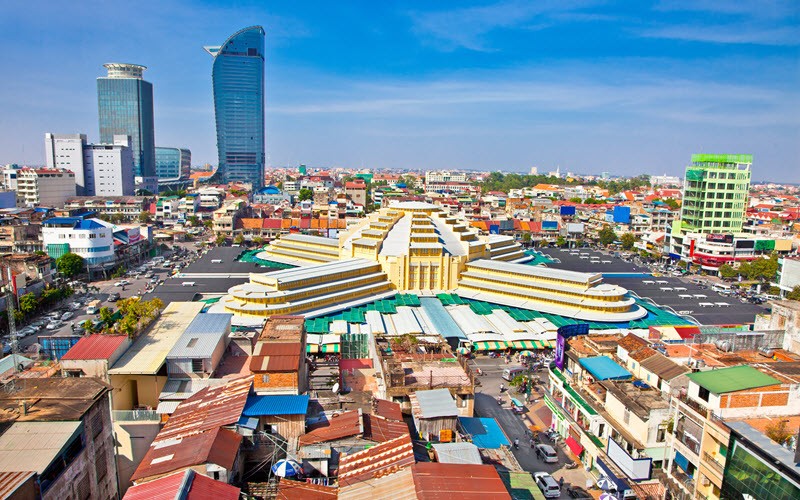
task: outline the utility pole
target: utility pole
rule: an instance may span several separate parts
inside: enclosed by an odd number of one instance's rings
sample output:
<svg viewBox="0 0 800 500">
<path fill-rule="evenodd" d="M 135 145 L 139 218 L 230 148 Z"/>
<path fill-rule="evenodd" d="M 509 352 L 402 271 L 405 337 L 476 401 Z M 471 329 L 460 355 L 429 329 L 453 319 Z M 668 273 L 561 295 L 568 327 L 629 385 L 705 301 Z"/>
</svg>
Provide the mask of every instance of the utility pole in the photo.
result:
<svg viewBox="0 0 800 500">
<path fill-rule="evenodd" d="M 5 267 L 5 274 L 8 278 L 6 285 L 6 291 L 5 296 L 8 320 L 8 334 L 11 341 L 12 359 L 15 372 L 16 371 L 20 371 L 18 359 L 19 350 L 16 326 L 14 315 L 15 308 L 14 305 L 14 298 L 13 275 L 10 267 Z"/>
</svg>

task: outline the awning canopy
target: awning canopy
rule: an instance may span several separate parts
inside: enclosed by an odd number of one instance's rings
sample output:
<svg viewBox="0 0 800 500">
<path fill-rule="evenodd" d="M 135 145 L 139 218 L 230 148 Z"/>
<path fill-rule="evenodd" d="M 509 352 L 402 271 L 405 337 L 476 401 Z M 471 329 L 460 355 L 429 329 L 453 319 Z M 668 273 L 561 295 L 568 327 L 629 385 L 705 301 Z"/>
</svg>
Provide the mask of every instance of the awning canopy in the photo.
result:
<svg viewBox="0 0 800 500">
<path fill-rule="evenodd" d="M 566 438 L 566 443 L 572 452 L 578 457 L 579 457 L 583 450 L 583 446 L 576 441 L 572 436 Z"/>
<path fill-rule="evenodd" d="M 339 353 L 340 351 L 340 344 L 326 344 L 321 346 L 321 353 L 329 354 L 330 353 Z"/>
<path fill-rule="evenodd" d="M 476 351 L 482 351 L 503 350 L 507 349 L 508 345 L 503 341 L 488 341 L 486 342 L 476 342 L 473 344 Z"/>
<path fill-rule="evenodd" d="M 320 346 L 317 344 L 307 344 L 307 353 L 318 353 L 320 350 Z"/>
</svg>

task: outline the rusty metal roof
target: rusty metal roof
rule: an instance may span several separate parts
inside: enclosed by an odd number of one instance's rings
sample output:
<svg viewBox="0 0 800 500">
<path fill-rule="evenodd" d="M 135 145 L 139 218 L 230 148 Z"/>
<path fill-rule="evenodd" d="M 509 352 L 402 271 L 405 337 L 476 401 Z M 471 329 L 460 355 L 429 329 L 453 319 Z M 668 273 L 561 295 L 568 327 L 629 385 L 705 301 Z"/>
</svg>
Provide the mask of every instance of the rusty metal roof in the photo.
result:
<svg viewBox="0 0 800 500">
<path fill-rule="evenodd" d="M 21 472 L 0 472 L 0 498 L 14 498 L 14 492 L 21 486 L 31 479 L 36 473 L 32 471 L 25 471 Z"/>
<path fill-rule="evenodd" d="M 209 463 L 215 464 L 228 470 L 232 468 L 238 454 L 242 436 L 232 431 L 218 427 L 199 434 L 168 440 L 158 439 L 152 444 L 131 478 L 134 482 L 151 477 L 163 475 L 189 467 Z"/>
<path fill-rule="evenodd" d="M 455 498 L 471 500 L 482 500 L 489 498 L 494 500 L 511 499 L 510 495 L 494 466 L 490 465 L 464 464 L 454 464 L 430 462 L 419 462 L 411 467 L 418 499 L 424 500 L 428 499 Z"/>
<path fill-rule="evenodd" d="M 393 473 L 411 465 L 415 462 L 413 451 L 413 447 L 410 436 L 406 435 L 385 442 L 368 449 L 348 455 L 342 456 L 340 460 L 338 477 L 340 486 L 347 486 L 376 477 Z"/>
<path fill-rule="evenodd" d="M 360 409 L 332 415 L 328 421 L 316 427 L 299 437 L 299 444 L 302 446 L 317 443 L 331 441 L 353 436 L 362 435 L 364 431 Z"/>
<path fill-rule="evenodd" d="M 239 500 L 241 488 L 236 487 L 197 473 L 192 468 L 141 484 L 130 487 L 124 496 L 124 500 L 172 500 L 179 498 L 186 500 Z"/>
<path fill-rule="evenodd" d="M 288 356 L 254 356 L 251 357 L 250 364 L 250 371 L 255 373 L 264 372 L 294 372 L 298 370 L 300 363 L 300 355 Z"/>
<path fill-rule="evenodd" d="M 301 354 L 302 346 L 300 342 L 258 342 L 253 353 L 259 356 L 298 356 Z"/>
<path fill-rule="evenodd" d="M 166 440 L 188 436 L 220 427 L 237 423 L 241 416 L 252 384 L 252 377 L 243 377 L 229 382 L 223 385 L 203 389 L 181 403 L 156 437 L 154 443 Z"/>
<path fill-rule="evenodd" d="M 389 420 L 379 416 L 363 414 L 364 426 L 364 438 L 378 442 L 385 442 L 404 435 L 409 435 L 409 429 L 406 423 L 402 421 Z"/>
<path fill-rule="evenodd" d="M 390 420 L 403 421 L 403 416 L 400 404 L 386 400 L 380 399 L 374 399 L 373 404 L 373 412 L 374 414 Z"/>
<path fill-rule="evenodd" d="M 60 359 L 65 360 L 87 360 L 104 359 L 108 360 L 121 345 L 125 343 L 129 343 L 128 337 L 124 335 L 104 335 L 97 334 L 82 338 Z"/>
<path fill-rule="evenodd" d="M 0 391 L 0 421 L 67 421 L 80 420 L 89 409 L 111 389 L 108 385 L 96 378 L 53 377 L 53 378 L 19 379 L 15 381 L 14 392 Z M 27 409 L 24 415 L 20 414 L 20 404 L 23 400 L 27 403 Z"/>
<path fill-rule="evenodd" d="M 329 500 L 337 498 L 337 489 L 334 487 L 319 485 L 280 478 L 278 485 L 277 500 Z"/>
</svg>

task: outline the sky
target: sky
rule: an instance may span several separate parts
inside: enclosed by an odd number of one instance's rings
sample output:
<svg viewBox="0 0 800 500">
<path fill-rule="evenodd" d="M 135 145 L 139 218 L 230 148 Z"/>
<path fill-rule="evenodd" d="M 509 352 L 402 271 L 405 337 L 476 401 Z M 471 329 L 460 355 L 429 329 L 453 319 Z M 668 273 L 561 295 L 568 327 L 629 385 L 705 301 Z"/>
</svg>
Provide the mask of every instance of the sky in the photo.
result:
<svg viewBox="0 0 800 500">
<path fill-rule="evenodd" d="M 0 163 L 43 164 L 45 133 L 86 133 L 91 141 L 98 141 L 96 78 L 103 75 L 105 62 L 129 62 L 148 66 L 144 77 L 154 85 L 156 144 L 190 148 L 194 164 L 217 163 L 211 80 L 212 59 L 201 47 L 222 44 L 229 35 L 246 26 L 261 25 L 266 29 L 266 144 L 269 166 L 286 166 L 495 170 L 527 172 L 530 168 L 616 175 L 658 174 L 681 175 L 692 153 L 753 153 L 753 179 L 800 183 L 800 1 L 689 0 L 618 2 L 559 0 L 479 2 L 310 1 L 302 2 L 256 1 L 213 2 L 180 0 L 41 2 L 5 0 L 0 18 Z"/>
</svg>

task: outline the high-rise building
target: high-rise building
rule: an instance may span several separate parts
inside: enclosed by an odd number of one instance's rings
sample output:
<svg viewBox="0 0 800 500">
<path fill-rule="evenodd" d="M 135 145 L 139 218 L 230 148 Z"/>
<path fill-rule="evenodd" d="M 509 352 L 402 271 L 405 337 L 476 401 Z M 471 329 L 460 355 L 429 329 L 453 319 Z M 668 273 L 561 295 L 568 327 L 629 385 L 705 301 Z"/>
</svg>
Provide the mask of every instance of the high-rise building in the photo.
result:
<svg viewBox="0 0 800 500">
<path fill-rule="evenodd" d="M 689 259 L 694 249 L 684 247 L 684 237 L 685 233 L 716 234 L 729 234 L 741 232 L 744 220 L 751 177 L 752 155 L 692 154 L 691 164 L 686 168 L 680 220 L 673 221 L 671 236 L 671 253 L 677 258 Z"/>
<path fill-rule="evenodd" d="M 131 137 L 122 135 L 114 135 L 114 144 L 89 144 L 84 147 L 84 156 L 83 161 L 85 170 L 86 186 L 86 196 L 133 196 L 135 191 L 132 150 L 129 146 Z"/>
<path fill-rule="evenodd" d="M 153 88 L 151 83 L 143 80 L 143 72 L 147 67 L 133 64 L 109 63 L 104 65 L 108 72 L 106 77 L 99 77 L 97 81 L 100 137 L 100 143 L 113 144 L 115 135 L 130 135 L 134 169 L 138 187 L 156 193 L 158 188 L 155 166 L 155 152 L 153 98 Z"/>
<path fill-rule="evenodd" d="M 86 181 L 84 177 L 84 165 L 83 161 L 84 149 L 87 143 L 87 136 L 84 134 L 59 134 L 45 133 L 45 149 L 46 165 L 48 169 L 66 169 L 72 171 L 75 175 L 75 179 L 77 194 L 81 196 L 88 195 L 86 191 Z"/>
<path fill-rule="evenodd" d="M 686 168 L 681 216 L 682 228 L 684 232 L 714 233 L 734 233 L 742 230 L 751 178 L 752 155 L 735 155 L 693 154 L 692 164 Z"/>
<path fill-rule="evenodd" d="M 264 104 L 264 29 L 259 25 L 237 31 L 220 46 L 208 46 L 203 48 L 214 57 L 212 75 L 219 161 L 218 165 L 220 180 L 224 182 L 249 182 L 256 189 L 263 188 L 265 159 Z"/>
<path fill-rule="evenodd" d="M 191 173 L 191 153 L 188 149 L 168 147 L 156 147 L 156 171 L 160 183 L 169 180 L 188 179 Z"/>
<path fill-rule="evenodd" d="M 28 206 L 39 206 L 59 208 L 63 207 L 67 200 L 76 194 L 75 176 L 73 172 L 64 169 L 30 168 L 23 168 L 18 171 L 17 182 L 18 199 Z"/>
</svg>

